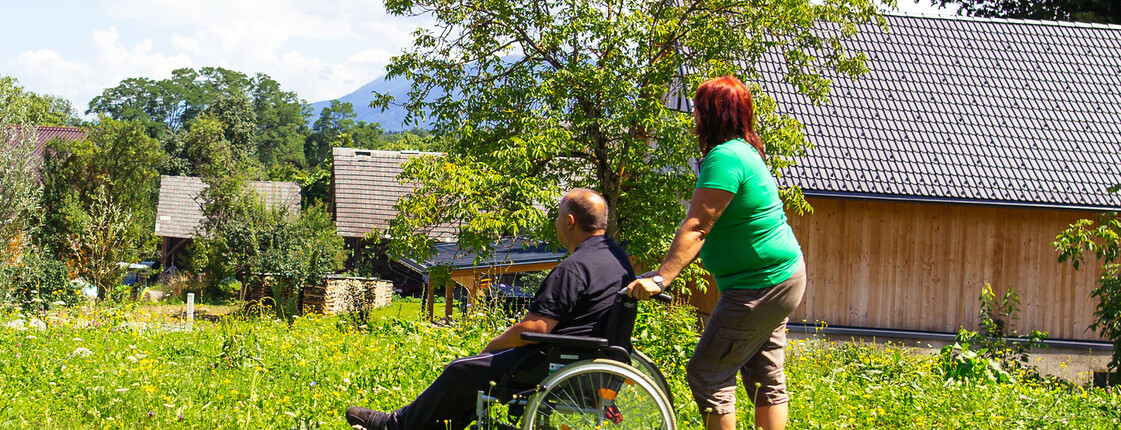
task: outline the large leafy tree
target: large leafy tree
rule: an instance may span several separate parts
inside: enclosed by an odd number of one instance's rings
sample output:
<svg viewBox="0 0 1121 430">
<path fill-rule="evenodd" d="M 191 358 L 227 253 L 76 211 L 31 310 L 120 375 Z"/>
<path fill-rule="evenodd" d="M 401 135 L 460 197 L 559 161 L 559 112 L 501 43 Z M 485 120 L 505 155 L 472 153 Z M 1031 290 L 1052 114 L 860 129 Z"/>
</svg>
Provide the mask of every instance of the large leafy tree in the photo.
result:
<svg viewBox="0 0 1121 430">
<path fill-rule="evenodd" d="M 1029 1 L 1019 0 L 930 0 L 931 4 L 940 7 L 957 6 L 957 13 L 961 15 L 984 17 L 1091 22 L 1121 24 L 1121 5 L 1115 0 L 1033 0 Z"/>
<path fill-rule="evenodd" d="M 55 126 L 77 126 L 82 123 L 69 101 L 60 97 L 51 95 L 42 95 L 27 91 L 12 77 L 0 75 L 0 118 L 5 126 L 14 125 Z"/>
<path fill-rule="evenodd" d="M 162 172 L 181 175 L 193 174 L 189 167 L 193 162 L 185 155 L 185 135 L 197 117 L 206 113 L 241 115 L 243 123 L 238 123 L 239 132 L 247 132 L 253 135 L 251 152 L 265 165 L 281 162 L 303 165 L 301 146 L 306 129 L 307 106 L 294 92 L 283 91 L 278 83 L 267 75 L 259 73 L 252 77 L 240 72 L 219 67 L 203 67 L 197 70 L 186 68 L 174 70 L 170 78 L 159 80 L 144 78 L 128 78 L 115 87 L 106 89 L 91 101 L 87 113 L 103 114 L 115 119 L 137 120 L 144 125 L 148 135 L 161 141 L 171 158 Z"/>
<path fill-rule="evenodd" d="M 158 187 L 158 169 L 165 157 L 158 142 L 147 135 L 144 126 L 136 121 L 121 121 L 102 117 L 90 128 L 87 138 L 79 141 L 55 140 L 51 145 L 40 170 L 43 188 L 39 203 L 43 217 L 36 235 L 42 247 L 70 264 L 75 275 L 97 283 L 103 296 L 116 281 L 113 269 L 118 262 L 132 260 L 139 251 L 154 251 L 154 239 L 151 227 L 155 222 L 155 203 Z"/>
<path fill-rule="evenodd" d="M 311 132 L 306 139 L 305 148 L 305 156 L 309 165 L 313 167 L 319 166 L 329 161 L 334 147 L 353 147 L 369 149 L 376 149 L 382 146 L 384 131 L 379 124 L 373 124 L 358 120 L 352 103 L 334 100 L 320 112 L 320 116 L 312 126 Z"/>
<path fill-rule="evenodd" d="M 526 2 L 507 0 L 389 0 L 385 3 L 390 14 L 431 14 L 437 25 L 416 31 L 413 48 L 394 58 L 388 68 L 388 78 L 403 77 L 416 83 L 403 105 L 410 110 L 409 120 L 434 119 L 434 132 L 449 139 L 448 157 L 420 159 L 408 165 L 402 178 L 419 184 L 417 192 L 399 202 L 400 215 L 391 223 L 392 252 L 422 257 L 431 251 L 431 242 L 420 232 L 439 224 L 457 225 L 461 247 L 483 251 L 497 237 L 513 234 L 552 238 L 549 219 L 540 208 L 554 208 L 561 188 L 586 187 L 601 191 L 609 205 L 608 234 L 630 244 L 629 251 L 652 259 L 664 252 L 678 221 L 685 216 L 681 201 L 689 196 L 695 180 L 693 161 L 698 155 L 690 115 L 666 109 L 666 98 L 675 94 L 689 95 L 699 82 L 714 75 L 735 74 L 748 83 L 760 80 L 758 62 L 766 51 L 780 54 L 786 63 L 785 79 L 813 100 L 823 101 L 829 93 L 828 68 L 847 76 L 864 72 L 864 55 L 846 51 L 844 41 L 861 23 L 878 19 L 876 12 L 883 2 L 872 0 L 807 1 L 717 0 L 553 0 Z M 779 170 L 809 146 L 797 120 L 777 114 L 774 102 L 756 89 L 759 130 L 767 145 L 769 166 Z M 800 210 L 808 208 L 796 188 L 782 191 L 789 205 Z M 386 105 L 395 101 L 381 95 L 375 104 Z"/>
</svg>

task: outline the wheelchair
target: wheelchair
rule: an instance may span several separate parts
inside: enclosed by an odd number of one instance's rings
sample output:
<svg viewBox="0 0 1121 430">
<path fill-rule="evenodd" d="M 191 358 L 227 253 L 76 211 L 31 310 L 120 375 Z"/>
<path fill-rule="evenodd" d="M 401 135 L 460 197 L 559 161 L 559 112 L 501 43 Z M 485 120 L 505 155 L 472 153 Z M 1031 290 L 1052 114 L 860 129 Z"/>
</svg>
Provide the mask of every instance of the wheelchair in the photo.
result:
<svg viewBox="0 0 1121 430">
<path fill-rule="evenodd" d="M 526 356 L 489 391 L 478 391 L 474 429 L 578 430 L 583 429 L 677 429 L 671 393 L 664 377 L 655 365 L 643 353 L 630 349 L 630 338 L 636 312 L 636 301 L 622 296 L 616 300 L 608 328 L 613 339 L 534 333 L 522 333 L 522 339 L 536 343 L 532 352 Z M 670 300 L 669 296 L 659 295 L 658 300 Z"/>
</svg>

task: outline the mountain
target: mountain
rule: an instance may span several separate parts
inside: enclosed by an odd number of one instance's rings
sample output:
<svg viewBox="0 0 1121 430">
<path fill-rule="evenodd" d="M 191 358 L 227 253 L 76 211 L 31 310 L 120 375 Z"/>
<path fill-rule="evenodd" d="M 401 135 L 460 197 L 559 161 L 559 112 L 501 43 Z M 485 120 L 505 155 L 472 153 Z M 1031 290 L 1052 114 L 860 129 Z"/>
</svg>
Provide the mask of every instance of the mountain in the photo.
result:
<svg viewBox="0 0 1121 430">
<path fill-rule="evenodd" d="M 403 123 L 406 115 L 405 109 L 399 106 L 391 105 L 384 112 L 377 108 L 368 107 L 373 98 L 373 92 L 389 94 L 399 103 L 408 99 L 408 93 L 412 87 L 411 81 L 401 78 L 390 80 L 381 77 L 364 85 L 353 92 L 337 99 L 342 102 L 348 102 L 352 104 L 358 120 L 370 123 L 379 123 L 384 130 L 392 132 L 410 129 L 414 126 L 427 129 L 431 127 L 431 122 L 421 124 L 407 126 Z M 312 103 L 312 115 L 309 119 L 309 125 L 317 120 L 322 109 L 330 105 L 331 100 Z"/>
</svg>

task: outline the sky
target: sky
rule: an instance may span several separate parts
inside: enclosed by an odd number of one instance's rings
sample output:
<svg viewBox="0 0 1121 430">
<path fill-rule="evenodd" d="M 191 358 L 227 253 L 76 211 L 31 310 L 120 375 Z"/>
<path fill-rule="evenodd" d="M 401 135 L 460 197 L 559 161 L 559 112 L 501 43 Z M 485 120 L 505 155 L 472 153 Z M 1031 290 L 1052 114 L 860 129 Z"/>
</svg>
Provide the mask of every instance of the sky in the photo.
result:
<svg viewBox="0 0 1121 430">
<path fill-rule="evenodd" d="M 280 83 L 283 90 L 296 92 L 304 101 L 315 102 L 340 97 L 383 75 L 389 59 L 411 44 L 411 32 L 418 27 L 432 24 L 428 17 L 391 17 L 377 0 L 0 0 L 0 74 L 15 77 L 26 90 L 41 94 L 52 94 L 68 99 L 79 112 L 84 112 L 92 98 L 126 78 L 145 77 L 157 80 L 169 77 L 173 69 L 184 67 L 220 66 L 249 74 L 265 73 Z M 900 10 L 908 13 L 945 16 L 953 12 L 900 0 Z"/>
</svg>

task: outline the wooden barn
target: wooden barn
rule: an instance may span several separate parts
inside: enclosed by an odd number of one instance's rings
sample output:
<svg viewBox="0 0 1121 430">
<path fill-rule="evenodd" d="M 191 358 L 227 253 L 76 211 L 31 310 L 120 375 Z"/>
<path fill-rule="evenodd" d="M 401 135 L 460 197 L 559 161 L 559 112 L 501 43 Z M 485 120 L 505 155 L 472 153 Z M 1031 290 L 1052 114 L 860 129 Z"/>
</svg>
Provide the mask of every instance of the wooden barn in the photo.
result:
<svg viewBox="0 0 1121 430">
<path fill-rule="evenodd" d="M 198 177 L 161 175 L 160 192 L 154 233 L 162 238 L 161 267 L 164 271 L 182 264 L 186 247 L 199 233 L 198 229 L 203 220 L 202 205 L 200 194 L 208 186 Z M 293 182 L 255 181 L 250 183 L 253 188 L 269 207 L 287 207 L 292 214 L 298 214 L 300 210 L 301 187 Z"/>
<path fill-rule="evenodd" d="M 809 283 L 805 301 L 790 322 L 879 329 L 953 333 L 961 327 L 977 329 L 980 289 L 989 282 L 999 295 L 1011 288 L 1019 294 L 1022 309 L 1013 329 L 1047 331 L 1053 339 L 1096 341 L 1102 338 L 1088 330 L 1097 301 L 1088 296 L 1101 272 L 1092 264 L 1076 272 L 1069 264 L 1059 264 L 1052 240 L 1072 222 L 1121 208 L 1121 195 L 1106 192 L 1109 186 L 1121 183 L 1121 26 L 992 19 L 887 16 L 888 32 L 869 25 L 861 29 L 847 47 L 867 54 L 870 73 L 857 79 L 835 78 L 829 102 L 817 107 L 781 81 L 782 61 L 777 55 L 760 64 L 764 92 L 775 98 L 781 111 L 800 120 L 814 148 L 778 179 L 781 186 L 800 185 L 815 211 L 804 216 L 789 214 L 790 222 L 802 246 L 808 266 Z M 696 295 L 694 302 L 702 312 L 710 311 L 718 294 Z"/>
</svg>

